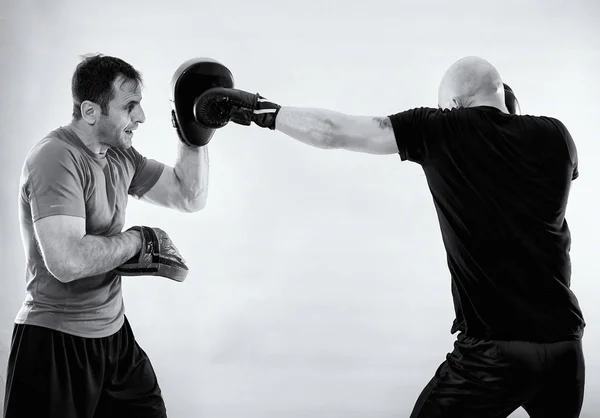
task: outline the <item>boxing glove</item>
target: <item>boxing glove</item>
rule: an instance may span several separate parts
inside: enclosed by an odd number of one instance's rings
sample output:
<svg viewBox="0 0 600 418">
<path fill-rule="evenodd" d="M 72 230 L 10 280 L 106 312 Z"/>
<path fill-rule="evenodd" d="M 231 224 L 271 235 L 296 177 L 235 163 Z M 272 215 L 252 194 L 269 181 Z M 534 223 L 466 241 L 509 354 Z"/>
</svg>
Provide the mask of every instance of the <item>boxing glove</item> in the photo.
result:
<svg viewBox="0 0 600 418">
<path fill-rule="evenodd" d="M 207 127 L 215 129 L 223 127 L 230 121 L 242 125 L 248 126 L 253 122 L 258 126 L 274 130 L 276 118 L 281 106 L 273 102 L 266 99 L 259 94 L 250 93 L 242 90 L 230 88 L 216 87 L 208 90 L 202 94 L 195 100 L 194 107 L 194 114 L 197 122 Z"/>
<path fill-rule="evenodd" d="M 520 115 L 521 111 L 520 106 L 515 94 L 511 87 L 504 83 L 505 99 L 505 104 L 510 114 Z"/>
</svg>

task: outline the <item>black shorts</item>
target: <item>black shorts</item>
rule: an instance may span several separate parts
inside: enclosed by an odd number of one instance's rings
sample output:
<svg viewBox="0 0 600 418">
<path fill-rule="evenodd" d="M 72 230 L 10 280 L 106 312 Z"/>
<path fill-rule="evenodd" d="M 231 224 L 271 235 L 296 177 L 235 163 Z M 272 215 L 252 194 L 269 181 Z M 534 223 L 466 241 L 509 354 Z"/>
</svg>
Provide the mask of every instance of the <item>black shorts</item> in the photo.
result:
<svg viewBox="0 0 600 418">
<path fill-rule="evenodd" d="M 125 324 L 116 334 L 103 338 L 83 338 L 42 327 L 16 324 L 14 328 L 8 366 L 4 412 L 4 418 L 23 418 L 27 417 L 44 418 L 119 418 L 123 417 L 166 418 L 166 410 L 155 373 L 148 357 L 135 340 L 131 327 L 125 317 Z"/>
<path fill-rule="evenodd" d="M 531 418 L 576 418 L 580 415 L 584 393 L 585 367 L 581 340 L 543 344 L 517 341 L 489 341 L 472 338 L 459 334 L 453 350 L 441 365 L 416 402 L 411 418 L 444 418 L 448 417 L 475 418 L 506 418 L 518 408 L 523 407 Z"/>
</svg>

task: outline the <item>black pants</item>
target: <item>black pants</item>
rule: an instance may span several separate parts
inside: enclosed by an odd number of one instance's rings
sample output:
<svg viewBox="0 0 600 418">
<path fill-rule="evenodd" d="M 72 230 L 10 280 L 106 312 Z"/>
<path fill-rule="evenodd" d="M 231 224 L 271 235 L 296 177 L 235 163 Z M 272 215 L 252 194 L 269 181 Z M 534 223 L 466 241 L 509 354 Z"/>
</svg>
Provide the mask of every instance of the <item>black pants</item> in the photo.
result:
<svg viewBox="0 0 600 418">
<path fill-rule="evenodd" d="M 117 333 L 105 338 L 83 338 L 41 327 L 16 324 L 14 328 L 8 366 L 4 414 L 4 418 L 119 418 L 123 417 L 166 418 L 166 410 L 155 373 L 146 354 L 137 343 L 126 318 L 125 323 Z"/>
<path fill-rule="evenodd" d="M 441 365 L 416 402 L 411 418 L 506 418 L 518 408 L 523 407 L 531 418 L 576 418 L 580 415 L 584 393 L 585 367 L 581 340 L 544 344 L 515 341 L 484 341 L 459 334 L 453 350 Z"/>
</svg>

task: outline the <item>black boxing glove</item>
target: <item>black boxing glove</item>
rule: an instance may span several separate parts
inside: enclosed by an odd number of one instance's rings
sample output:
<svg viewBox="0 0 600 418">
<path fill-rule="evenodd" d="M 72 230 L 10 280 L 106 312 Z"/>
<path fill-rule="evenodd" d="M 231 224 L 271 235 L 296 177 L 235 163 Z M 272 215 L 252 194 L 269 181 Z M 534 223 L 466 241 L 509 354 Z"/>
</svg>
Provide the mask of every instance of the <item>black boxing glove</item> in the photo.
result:
<svg viewBox="0 0 600 418">
<path fill-rule="evenodd" d="M 223 127 L 230 121 L 242 125 L 248 126 L 252 122 L 261 127 L 274 130 L 276 118 L 281 106 L 264 98 L 259 94 L 254 94 L 244 91 L 231 88 L 216 87 L 208 90 L 202 94 L 195 100 L 194 107 L 194 114 L 197 122 L 207 127 L 215 129 Z"/>
<path fill-rule="evenodd" d="M 123 276 L 161 276 L 176 281 L 180 282 L 184 281 L 188 274 L 189 270 L 179 252 L 167 234 L 162 229 L 143 226 L 134 226 L 127 231 L 133 230 L 139 232 L 141 237 L 142 243 L 140 252 L 136 255 L 115 269 L 114 272 Z"/>
<path fill-rule="evenodd" d="M 505 104 L 510 114 L 516 115 L 520 115 L 521 111 L 519 103 L 512 89 L 505 83 L 503 83 L 504 87 L 505 95 Z"/>
</svg>

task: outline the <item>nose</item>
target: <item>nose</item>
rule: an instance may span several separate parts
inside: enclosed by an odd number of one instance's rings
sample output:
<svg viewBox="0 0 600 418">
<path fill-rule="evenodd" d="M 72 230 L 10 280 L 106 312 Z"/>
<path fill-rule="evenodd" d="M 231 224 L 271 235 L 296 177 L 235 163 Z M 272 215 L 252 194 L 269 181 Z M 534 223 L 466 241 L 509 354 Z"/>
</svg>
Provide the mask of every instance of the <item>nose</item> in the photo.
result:
<svg viewBox="0 0 600 418">
<path fill-rule="evenodd" d="M 144 123 L 146 119 L 144 111 L 142 107 L 141 106 L 137 106 L 136 112 L 134 113 L 133 118 L 132 118 L 135 123 Z"/>
</svg>

